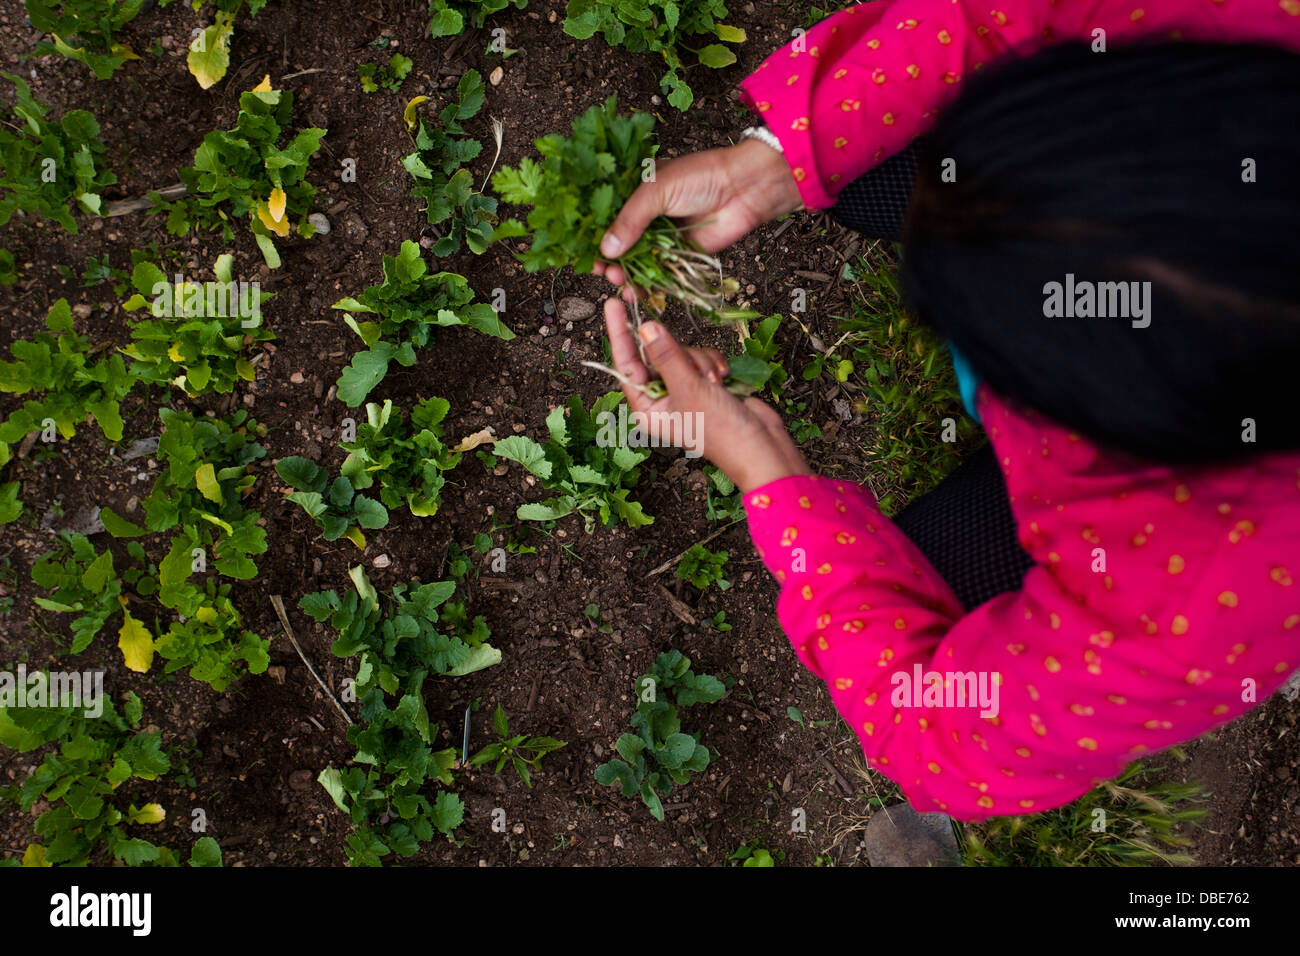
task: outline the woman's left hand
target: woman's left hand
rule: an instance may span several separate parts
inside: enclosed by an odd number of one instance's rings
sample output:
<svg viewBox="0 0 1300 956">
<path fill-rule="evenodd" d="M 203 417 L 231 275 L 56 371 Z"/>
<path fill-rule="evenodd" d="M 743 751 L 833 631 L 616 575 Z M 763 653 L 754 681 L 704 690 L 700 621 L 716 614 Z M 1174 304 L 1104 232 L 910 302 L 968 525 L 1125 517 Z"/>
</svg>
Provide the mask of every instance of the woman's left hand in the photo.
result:
<svg viewBox="0 0 1300 956">
<path fill-rule="evenodd" d="M 668 389 L 668 395 L 655 400 L 631 384 L 622 386 L 632 413 L 645 413 L 643 429 L 663 442 L 680 446 L 689 441 L 691 449 L 711 459 L 743 493 L 785 476 L 813 473 L 775 410 L 754 396 L 741 400 L 729 393 L 715 372 L 675 341 L 660 323 L 645 321 L 640 329 L 646 357 Z M 640 357 L 622 300 L 611 297 L 605 302 L 605 314 L 615 368 L 640 386 L 652 379 Z M 683 421 L 687 415 L 693 416 L 691 429 L 688 433 Z"/>
</svg>

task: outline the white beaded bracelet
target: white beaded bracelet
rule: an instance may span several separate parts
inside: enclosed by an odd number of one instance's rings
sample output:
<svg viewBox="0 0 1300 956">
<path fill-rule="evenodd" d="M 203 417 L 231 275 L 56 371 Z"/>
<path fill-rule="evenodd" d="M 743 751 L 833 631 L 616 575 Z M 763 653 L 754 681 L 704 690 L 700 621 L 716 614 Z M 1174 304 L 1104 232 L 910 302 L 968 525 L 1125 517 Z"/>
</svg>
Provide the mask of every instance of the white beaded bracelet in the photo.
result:
<svg viewBox="0 0 1300 956">
<path fill-rule="evenodd" d="M 750 126 L 741 133 L 741 138 L 746 139 L 750 138 L 759 140 L 778 152 L 783 154 L 783 149 L 779 140 L 768 128 L 757 126 Z"/>
</svg>

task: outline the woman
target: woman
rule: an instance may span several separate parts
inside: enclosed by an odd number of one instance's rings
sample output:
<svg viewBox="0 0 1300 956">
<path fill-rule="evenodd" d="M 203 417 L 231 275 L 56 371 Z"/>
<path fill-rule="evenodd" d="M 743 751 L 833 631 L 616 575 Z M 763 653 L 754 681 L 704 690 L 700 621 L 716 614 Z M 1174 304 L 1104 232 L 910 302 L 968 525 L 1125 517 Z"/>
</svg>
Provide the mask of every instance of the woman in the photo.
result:
<svg viewBox="0 0 1300 956">
<path fill-rule="evenodd" d="M 958 369 L 992 446 L 893 521 L 883 517 L 869 491 L 813 475 L 776 413 L 757 399 L 737 402 L 719 385 L 716 358 L 680 348 L 658 323 L 645 323 L 643 349 L 671 394 L 657 402 L 626 388 L 633 410 L 699 412 L 705 423 L 703 449 L 744 491 L 752 537 L 781 588 L 779 617 L 803 663 L 825 680 L 873 766 L 895 779 L 917 810 L 943 810 L 962 819 L 1042 811 L 1076 798 L 1130 760 L 1196 736 L 1241 714 L 1285 682 L 1300 663 L 1300 429 L 1284 389 L 1300 359 L 1300 284 L 1293 266 L 1300 188 L 1300 66 L 1295 55 L 1258 46 L 1060 47 L 993 66 L 968 86 L 915 155 L 917 173 L 903 229 L 905 291 L 918 315 L 948 335 L 969 367 Z M 864 195 L 883 209 L 881 182 L 848 163 L 841 173 L 818 142 L 818 130 L 775 128 L 785 157 L 765 143 L 743 143 L 724 165 L 706 153 L 660 165 L 659 180 L 634 196 L 610 231 L 625 246 L 656 213 L 711 223 L 694 231 L 706 248 L 720 248 L 771 215 L 826 203 L 819 190 L 857 175 L 835 214 L 861 223 Z M 896 5 L 864 32 L 851 33 L 852 10 L 816 27 L 805 39 L 819 77 L 808 102 L 817 102 Z M 615 364 L 636 382 L 648 379 L 617 299 L 606 303 Z M 1079 290 L 1127 289 L 1124 315 L 1099 316 Z M 754 191 L 725 187 L 742 167 Z M 749 96 L 763 96 L 762 71 L 745 82 Z M 1299 22 L 1282 8 L 1294 46 Z"/>
</svg>

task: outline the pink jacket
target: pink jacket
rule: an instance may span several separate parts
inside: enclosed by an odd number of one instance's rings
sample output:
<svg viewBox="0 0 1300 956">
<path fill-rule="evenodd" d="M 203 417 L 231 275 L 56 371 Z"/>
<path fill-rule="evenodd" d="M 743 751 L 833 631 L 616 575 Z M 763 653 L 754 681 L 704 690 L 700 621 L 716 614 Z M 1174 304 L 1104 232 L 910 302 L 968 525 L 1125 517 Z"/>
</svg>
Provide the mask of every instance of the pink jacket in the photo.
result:
<svg viewBox="0 0 1300 956">
<path fill-rule="evenodd" d="M 834 195 L 852 179 L 904 147 L 930 127 L 938 110 L 958 96 L 964 76 L 1008 52 L 1029 53 L 1051 42 L 1074 40 L 1094 42 L 1094 31 L 1103 29 L 1107 45 L 1162 36 L 1212 42 L 1259 42 L 1300 50 L 1300 0 L 938 0 L 900 0 L 856 5 L 831 16 L 770 56 L 741 86 L 741 96 L 779 138 L 808 209 L 832 206 Z"/>
<path fill-rule="evenodd" d="M 968 614 L 914 544 L 880 512 L 871 492 L 851 483 L 816 477 L 787 477 L 745 495 L 751 533 L 759 553 L 782 587 L 777 614 L 804 665 L 827 682 L 833 701 L 860 739 L 871 765 L 895 780 L 915 807 L 971 820 L 1050 809 L 1071 801 L 1137 757 L 1187 740 L 1238 716 L 1281 686 L 1300 661 L 1300 453 L 1265 456 L 1230 466 L 1174 469 L 1127 461 L 1033 412 L 1010 405 L 985 385 L 978 390 L 977 408 L 1004 471 L 1022 544 L 1036 561 L 1019 592 L 1004 594 Z M 903 0 L 849 8 L 808 31 L 803 52 L 782 48 L 742 85 L 744 96 L 780 138 L 809 208 L 831 205 L 835 191 L 925 130 L 936 109 L 954 97 L 963 75 L 1007 50 L 1026 51 L 1050 39 L 1091 38 L 1094 28 L 1106 29 L 1107 43 L 1154 33 L 1213 40 L 1264 41 L 1300 49 L 1300 0 L 1130 0 L 1120 3 Z"/>
</svg>

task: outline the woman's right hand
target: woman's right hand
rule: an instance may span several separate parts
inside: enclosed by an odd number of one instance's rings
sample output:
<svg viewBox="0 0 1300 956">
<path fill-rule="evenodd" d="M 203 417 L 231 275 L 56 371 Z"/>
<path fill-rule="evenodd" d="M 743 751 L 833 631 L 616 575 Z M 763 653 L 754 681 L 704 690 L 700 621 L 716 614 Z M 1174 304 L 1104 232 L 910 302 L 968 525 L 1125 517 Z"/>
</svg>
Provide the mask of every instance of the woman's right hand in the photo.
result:
<svg viewBox="0 0 1300 956">
<path fill-rule="evenodd" d="M 653 219 L 663 215 L 679 219 L 687 226 L 703 223 L 686 234 L 705 251 L 711 253 L 725 248 L 758 226 L 801 207 L 802 201 L 796 182 L 783 155 L 760 141 L 747 139 L 733 146 L 708 150 L 655 164 L 655 180 L 643 183 L 626 202 L 601 241 L 601 253 L 610 263 L 597 262 L 593 271 L 606 277 L 617 286 L 627 281 L 622 269 L 613 260 L 633 246 Z M 623 295 L 630 300 L 634 293 L 630 288 Z"/>
</svg>

